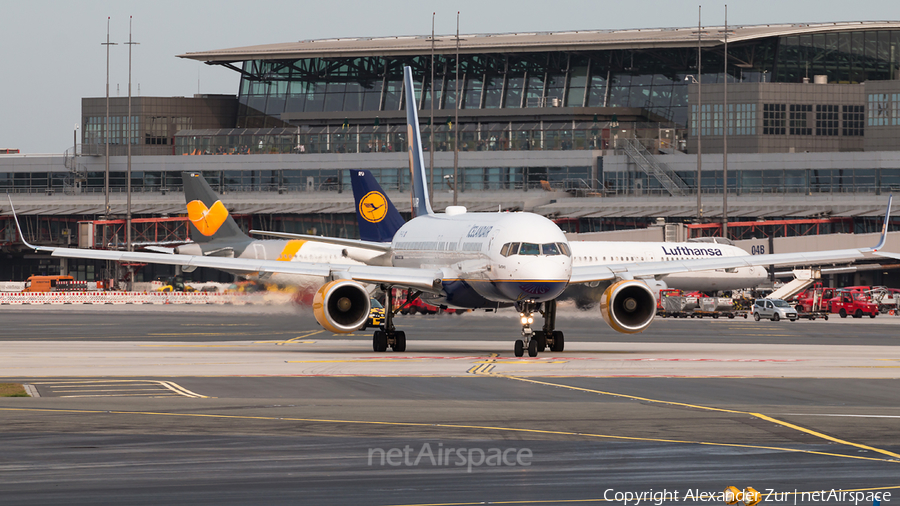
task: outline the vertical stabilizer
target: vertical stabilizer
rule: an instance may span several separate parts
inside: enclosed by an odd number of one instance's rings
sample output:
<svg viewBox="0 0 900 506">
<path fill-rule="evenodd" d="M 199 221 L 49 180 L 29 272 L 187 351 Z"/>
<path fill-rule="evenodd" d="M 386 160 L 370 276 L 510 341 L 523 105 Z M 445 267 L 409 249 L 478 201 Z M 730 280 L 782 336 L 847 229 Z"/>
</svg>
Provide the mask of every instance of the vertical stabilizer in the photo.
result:
<svg viewBox="0 0 900 506">
<path fill-rule="evenodd" d="M 374 177 L 368 170 L 351 170 L 351 180 L 356 206 L 356 214 L 359 227 L 360 237 L 363 241 L 376 242 L 391 242 L 395 234 L 404 225 L 404 220 Z"/>
<path fill-rule="evenodd" d="M 407 114 L 407 123 L 409 150 L 409 162 L 413 189 L 411 205 L 413 217 L 433 214 L 429 196 L 427 190 L 422 144 L 418 121 L 417 106 L 415 99 L 414 89 L 411 67 L 404 67 L 405 98 Z"/>
<path fill-rule="evenodd" d="M 195 172 L 183 172 L 182 176 L 185 198 L 190 224 L 190 238 L 197 243 L 207 243 L 214 240 L 229 239 L 238 239 L 245 241 L 250 239 L 239 227 L 216 194 L 201 175 Z"/>
</svg>

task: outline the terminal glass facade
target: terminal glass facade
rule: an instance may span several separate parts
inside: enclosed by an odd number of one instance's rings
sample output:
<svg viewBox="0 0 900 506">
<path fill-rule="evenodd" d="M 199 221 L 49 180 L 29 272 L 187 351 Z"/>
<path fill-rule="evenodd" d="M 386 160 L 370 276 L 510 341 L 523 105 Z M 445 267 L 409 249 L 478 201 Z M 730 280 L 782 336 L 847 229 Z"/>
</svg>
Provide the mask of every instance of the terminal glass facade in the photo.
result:
<svg viewBox="0 0 900 506">
<path fill-rule="evenodd" d="M 280 116 L 285 113 L 328 113 L 400 110 L 404 107 L 402 93 L 402 66 L 407 65 L 413 68 L 419 107 L 430 110 L 433 98 L 435 110 L 446 117 L 458 102 L 461 109 L 509 109 L 563 107 L 625 107 L 642 108 L 683 126 L 687 124 L 688 84 L 697 74 L 696 47 L 461 55 L 459 65 L 459 84 L 456 80 L 456 61 L 454 55 L 435 56 L 434 98 L 430 89 L 431 56 L 316 58 L 289 60 L 245 60 L 239 92 L 238 128 L 289 126 Z M 729 82 L 773 82 L 796 83 L 816 75 L 825 75 L 830 83 L 856 83 L 900 78 L 900 31 L 850 31 L 763 38 L 729 44 Z M 703 52 L 703 84 L 725 83 L 722 51 L 710 49 Z"/>
</svg>

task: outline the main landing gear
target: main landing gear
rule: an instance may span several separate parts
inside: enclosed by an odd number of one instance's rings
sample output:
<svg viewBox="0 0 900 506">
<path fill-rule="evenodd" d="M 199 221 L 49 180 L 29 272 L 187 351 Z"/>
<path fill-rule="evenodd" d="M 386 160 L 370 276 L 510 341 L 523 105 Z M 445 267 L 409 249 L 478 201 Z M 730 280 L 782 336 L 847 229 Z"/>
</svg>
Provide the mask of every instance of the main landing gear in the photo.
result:
<svg viewBox="0 0 900 506">
<path fill-rule="evenodd" d="M 385 293 L 385 323 L 373 335 L 373 350 L 376 352 L 385 352 L 389 346 L 395 352 L 404 352 L 406 348 L 406 339 L 405 332 L 396 330 L 393 323 L 393 317 L 395 313 L 393 307 L 392 286 L 382 285 L 382 289 Z M 411 291 L 401 308 L 407 305 L 416 299 L 421 293 L 421 291 Z"/>
<path fill-rule="evenodd" d="M 562 332 L 555 330 L 557 304 L 556 299 L 543 304 L 543 310 L 541 310 L 541 304 L 527 301 L 517 303 L 516 307 L 520 315 L 520 322 L 522 326 L 522 339 L 516 341 L 514 347 L 514 353 L 516 357 L 522 357 L 527 349 L 529 357 L 536 357 L 539 352 L 545 350 L 548 346 L 552 352 L 564 352 L 564 336 Z M 531 326 L 534 321 L 533 315 L 536 310 L 544 316 L 544 323 L 541 330 L 533 331 Z"/>
</svg>

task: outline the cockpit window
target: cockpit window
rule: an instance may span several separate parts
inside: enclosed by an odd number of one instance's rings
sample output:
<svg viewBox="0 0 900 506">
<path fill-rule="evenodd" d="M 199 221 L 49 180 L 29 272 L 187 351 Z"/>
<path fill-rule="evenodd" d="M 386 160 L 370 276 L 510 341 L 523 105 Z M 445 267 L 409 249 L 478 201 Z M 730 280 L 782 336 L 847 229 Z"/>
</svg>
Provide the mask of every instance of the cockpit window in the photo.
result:
<svg viewBox="0 0 900 506">
<path fill-rule="evenodd" d="M 571 256 L 571 252 L 567 244 L 563 243 L 548 243 L 544 244 L 522 243 L 505 243 L 500 250 L 501 255 L 506 257 L 514 255 L 561 255 Z"/>
<path fill-rule="evenodd" d="M 541 244 L 541 251 L 543 255 L 560 255 L 561 253 L 556 243 Z"/>
<path fill-rule="evenodd" d="M 540 245 L 531 243 L 522 243 L 518 253 L 521 255 L 540 255 Z"/>
</svg>

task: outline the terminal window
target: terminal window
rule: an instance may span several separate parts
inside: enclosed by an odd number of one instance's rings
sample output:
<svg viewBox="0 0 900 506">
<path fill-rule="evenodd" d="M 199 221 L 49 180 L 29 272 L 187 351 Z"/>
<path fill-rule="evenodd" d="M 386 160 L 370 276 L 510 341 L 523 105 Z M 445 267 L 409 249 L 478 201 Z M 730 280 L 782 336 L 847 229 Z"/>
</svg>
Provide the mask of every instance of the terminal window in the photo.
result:
<svg viewBox="0 0 900 506">
<path fill-rule="evenodd" d="M 838 105 L 816 105 L 816 136 L 838 136 L 839 126 Z"/>
<path fill-rule="evenodd" d="M 763 104 L 763 135 L 784 135 L 786 132 L 786 104 Z"/>
<path fill-rule="evenodd" d="M 756 135 L 756 104 L 728 104 L 728 135 Z"/>
<path fill-rule="evenodd" d="M 812 111 L 812 106 L 808 104 L 790 104 L 790 135 L 812 135 L 812 128 L 808 127 L 808 113 Z"/>
<path fill-rule="evenodd" d="M 890 103 L 888 94 L 868 94 L 868 126 L 886 126 L 889 124 L 890 112 Z"/>
<path fill-rule="evenodd" d="M 894 126 L 900 125 L 900 94 L 892 94 L 891 111 L 891 125 Z"/>
<path fill-rule="evenodd" d="M 842 117 L 843 123 L 842 136 L 864 136 L 864 129 L 865 117 L 864 106 L 860 105 L 844 105 L 842 108 Z"/>
</svg>

